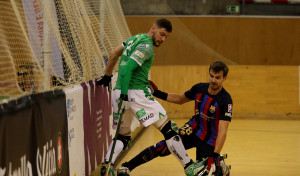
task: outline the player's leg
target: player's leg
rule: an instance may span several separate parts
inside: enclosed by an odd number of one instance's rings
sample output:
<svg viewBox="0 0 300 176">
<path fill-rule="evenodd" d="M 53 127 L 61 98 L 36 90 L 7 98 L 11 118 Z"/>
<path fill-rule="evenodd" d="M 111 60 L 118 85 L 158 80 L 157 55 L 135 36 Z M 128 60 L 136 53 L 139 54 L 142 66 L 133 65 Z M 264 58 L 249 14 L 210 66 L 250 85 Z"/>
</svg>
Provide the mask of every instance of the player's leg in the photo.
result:
<svg viewBox="0 0 300 176">
<path fill-rule="evenodd" d="M 167 146 L 170 151 L 179 161 L 185 169 L 187 175 L 193 175 L 195 171 L 197 174 L 197 170 L 202 168 L 197 166 L 193 162 L 189 157 L 186 152 L 183 144 L 178 134 L 173 128 L 173 124 L 167 118 L 166 112 L 159 102 L 155 100 L 147 90 L 140 90 L 130 91 L 129 89 L 128 94 L 130 96 L 135 97 L 134 102 L 130 102 L 132 103 L 130 107 L 135 115 L 136 114 L 137 119 L 146 127 L 152 124 L 158 129 L 159 129 L 164 136 Z"/>
<path fill-rule="evenodd" d="M 184 168 L 185 172 L 187 176 L 193 176 L 204 168 L 204 164 L 202 163 L 194 163 L 190 158 L 186 152 L 186 150 L 179 135 L 178 135 L 176 131 L 174 131 L 172 127 L 172 123 L 169 119 L 168 121 L 166 115 L 165 118 L 162 118 L 158 121 L 152 124 L 160 130 L 163 135 L 164 135 L 167 146 L 170 151 L 179 161 Z M 163 124 L 162 121 L 165 120 Z"/>
<path fill-rule="evenodd" d="M 106 170 L 107 164 L 109 161 L 110 156 L 112 152 L 113 152 L 113 154 L 111 160 L 111 165 L 114 166 L 114 164 L 116 159 L 119 155 L 127 146 L 131 138 L 131 134 L 130 127 L 120 127 L 120 131 L 117 137 L 115 146 L 114 151 L 112 151 L 112 147 L 113 143 L 112 141 L 105 156 L 104 162 L 101 167 L 101 176 L 105 174 Z M 111 171 L 108 172 L 113 172 L 113 167 L 111 167 L 110 168 Z"/>
<path fill-rule="evenodd" d="M 161 157 L 170 155 L 170 151 L 168 149 L 165 141 L 164 140 L 159 142 L 155 145 L 148 147 L 141 152 L 129 161 L 122 164 L 122 166 L 118 169 L 117 174 L 118 172 L 118 176 L 128 176 L 131 171 L 137 167 L 141 165 L 150 161 L 159 156 L 161 156 Z"/>
<path fill-rule="evenodd" d="M 164 117 L 152 124 L 159 129 L 164 136 L 167 146 L 170 151 L 179 161 L 183 166 L 184 166 L 191 161 L 189 160 L 191 160 L 187 154 L 181 139 L 178 134 L 174 129 L 173 127 L 175 123 L 167 119 L 166 114 Z"/>
<path fill-rule="evenodd" d="M 133 113 L 129 110 L 127 110 L 124 114 L 121 122 L 120 129 L 119 129 L 115 145 L 114 151 L 112 151 L 113 141 L 111 143 L 105 156 L 104 162 L 102 163 L 101 168 L 101 176 L 105 175 L 107 168 L 107 164 L 110 162 L 112 166 L 114 166 L 114 163 L 119 154 L 126 148 L 131 138 L 131 129 L 130 129 L 132 121 Z M 115 97 L 118 97 L 119 92 L 118 90 L 114 90 L 114 94 L 112 103 L 114 115 L 114 119 L 115 118 L 118 110 L 117 105 L 117 101 Z M 113 167 L 111 167 L 109 169 L 109 176 L 114 175 Z M 111 153 L 113 153 L 111 160 L 112 161 L 108 161 L 110 160 Z M 113 120 L 118 121 L 118 118 Z"/>
<path fill-rule="evenodd" d="M 163 140 L 152 146 L 148 147 L 141 152 L 129 161 L 122 164 L 122 165 L 118 170 L 118 176 L 124 176 L 120 174 L 125 172 L 129 173 L 130 172 L 137 167 L 150 161 L 156 158 L 157 157 L 162 157 L 167 156 L 171 154 L 168 148 L 165 140 Z M 193 140 L 190 136 L 185 135 L 185 136 L 180 135 L 181 138 L 185 148 L 187 150 L 191 148 L 196 146 Z M 171 123 L 175 124 L 173 126 L 173 130 L 177 132 L 176 127 L 177 125 L 173 122 Z"/>
</svg>

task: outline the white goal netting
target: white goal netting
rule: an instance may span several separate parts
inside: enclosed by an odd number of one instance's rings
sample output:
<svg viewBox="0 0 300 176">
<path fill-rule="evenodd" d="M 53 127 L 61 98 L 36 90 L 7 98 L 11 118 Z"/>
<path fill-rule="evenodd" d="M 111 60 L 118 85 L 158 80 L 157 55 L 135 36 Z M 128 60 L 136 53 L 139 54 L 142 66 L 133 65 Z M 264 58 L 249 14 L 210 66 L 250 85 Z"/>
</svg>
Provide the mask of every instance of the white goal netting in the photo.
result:
<svg viewBox="0 0 300 176">
<path fill-rule="evenodd" d="M 7 1 L 0 0 L 0 97 L 7 97 L 35 93 L 50 90 L 83 82 L 102 76 L 104 72 L 105 62 L 111 49 L 117 46 L 123 41 L 130 37 L 130 32 L 125 20 L 124 15 L 119 0 L 5 0 Z"/>
</svg>

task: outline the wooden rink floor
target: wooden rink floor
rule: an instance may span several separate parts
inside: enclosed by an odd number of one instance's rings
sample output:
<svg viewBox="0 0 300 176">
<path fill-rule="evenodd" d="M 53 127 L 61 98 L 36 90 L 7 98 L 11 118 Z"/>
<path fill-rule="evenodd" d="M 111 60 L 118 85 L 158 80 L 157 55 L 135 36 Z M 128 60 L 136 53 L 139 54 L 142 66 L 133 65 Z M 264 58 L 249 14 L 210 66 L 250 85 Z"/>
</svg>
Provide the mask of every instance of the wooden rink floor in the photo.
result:
<svg viewBox="0 0 300 176">
<path fill-rule="evenodd" d="M 283 176 L 300 175 L 300 121 L 288 120 L 249 120 L 233 119 L 229 126 L 229 130 L 227 135 L 227 139 L 221 153 L 227 153 L 229 157 L 225 160 L 226 164 L 231 164 L 231 176 Z M 185 176 L 184 171 L 182 167 L 175 157 L 171 155 L 164 157 L 159 157 L 145 164 L 138 167 L 130 173 L 131 176 Z M 117 168 L 124 162 L 129 160 L 147 147 L 155 144 L 164 138 L 152 125 L 144 130 L 132 147 L 117 164 Z M 175 119 L 174 121 L 181 127 L 188 119 Z M 194 149 L 192 149 L 187 151 L 190 157 L 194 160 L 196 155 Z"/>
</svg>

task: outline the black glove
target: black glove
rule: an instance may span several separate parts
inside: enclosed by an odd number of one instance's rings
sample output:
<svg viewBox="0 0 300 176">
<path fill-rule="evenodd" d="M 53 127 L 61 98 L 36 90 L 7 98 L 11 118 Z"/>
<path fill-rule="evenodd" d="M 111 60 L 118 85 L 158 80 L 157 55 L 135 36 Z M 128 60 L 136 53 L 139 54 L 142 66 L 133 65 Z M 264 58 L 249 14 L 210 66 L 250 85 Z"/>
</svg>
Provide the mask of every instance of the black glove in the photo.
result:
<svg viewBox="0 0 300 176">
<path fill-rule="evenodd" d="M 120 99 L 122 99 L 124 101 L 128 101 L 128 95 L 122 94 L 120 95 Z"/>
<path fill-rule="evenodd" d="M 188 124 L 186 123 L 184 126 L 179 129 L 179 133 L 181 136 L 185 135 L 189 135 L 193 132 L 192 127 Z"/>
<path fill-rule="evenodd" d="M 101 77 L 100 80 L 99 80 L 95 83 L 98 85 L 102 85 L 106 87 L 107 87 L 111 86 L 109 85 L 111 81 L 111 78 L 112 76 L 105 75 Z"/>
<path fill-rule="evenodd" d="M 150 87 L 152 95 L 163 100 L 166 100 L 168 96 L 168 94 L 162 91 L 158 90 L 157 86 L 150 80 L 148 80 L 150 84 Z"/>
</svg>

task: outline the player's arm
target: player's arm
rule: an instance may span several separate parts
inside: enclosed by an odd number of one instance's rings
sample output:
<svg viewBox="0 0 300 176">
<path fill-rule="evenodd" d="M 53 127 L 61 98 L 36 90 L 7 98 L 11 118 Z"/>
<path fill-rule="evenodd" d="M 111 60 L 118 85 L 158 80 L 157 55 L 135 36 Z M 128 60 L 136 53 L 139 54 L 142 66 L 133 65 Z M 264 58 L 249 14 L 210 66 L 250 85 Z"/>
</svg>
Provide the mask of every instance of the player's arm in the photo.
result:
<svg viewBox="0 0 300 176">
<path fill-rule="evenodd" d="M 219 123 L 218 131 L 218 135 L 216 139 L 216 142 L 214 152 L 220 154 L 221 151 L 224 145 L 226 139 L 228 127 L 229 125 L 229 121 L 224 120 L 220 120 Z"/>
<path fill-rule="evenodd" d="M 111 76 L 114 68 L 118 60 L 118 59 L 121 55 L 124 48 L 123 44 L 120 45 L 116 48 L 111 51 L 109 56 L 105 72 L 105 75 L 110 76 Z"/>
<path fill-rule="evenodd" d="M 183 104 L 189 101 L 192 101 L 186 97 L 185 94 L 169 93 L 164 92 L 160 90 L 159 91 L 157 87 L 150 79 L 149 81 L 151 88 L 153 96 L 154 96 L 163 100 L 173 103 L 179 104 Z"/>
<path fill-rule="evenodd" d="M 186 97 L 185 94 L 184 94 L 168 93 L 168 95 L 166 101 L 173 103 L 179 104 L 183 104 L 187 102 L 192 101 Z"/>
<path fill-rule="evenodd" d="M 220 107 L 221 111 L 221 116 L 219 122 L 218 130 L 218 134 L 216 140 L 215 148 L 214 152 L 220 154 L 221 151 L 226 139 L 228 127 L 232 117 L 232 100 L 230 96 L 228 97 L 226 97 L 222 100 L 226 102 Z"/>
<path fill-rule="evenodd" d="M 105 75 L 104 75 L 98 80 L 97 81 L 97 85 L 101 85 L 103 86 L 110 87 L 110 85 L 112 74 L 114 67 L 116 64 L 118 60 L 119 56 L 121 56 L 123 49 L 125 45 L 125 43 L 123 43 L 116 48 L 111 51 L 109 56 L 105 71 Z M 109 88 L 108 88 L 109 90 L 111 89 Z"/>
<path fill-rule="evenodd" d="M 128 91 L 129 85 L 131 79 L 132 73 L 137 67 L 138 69 L 139 64 L 134 60 L 133 59 L 129 59 L 126 63 L 119 71 L 121 82 L 121 94 L 128 95 Z"/>
</svg>

